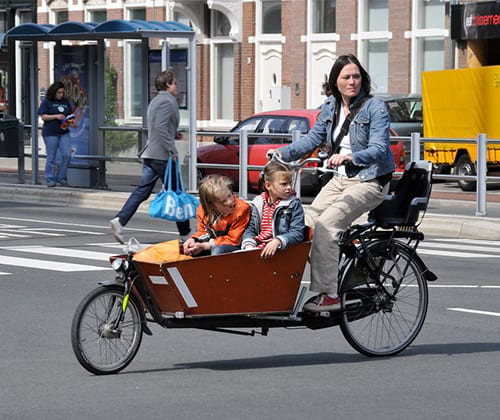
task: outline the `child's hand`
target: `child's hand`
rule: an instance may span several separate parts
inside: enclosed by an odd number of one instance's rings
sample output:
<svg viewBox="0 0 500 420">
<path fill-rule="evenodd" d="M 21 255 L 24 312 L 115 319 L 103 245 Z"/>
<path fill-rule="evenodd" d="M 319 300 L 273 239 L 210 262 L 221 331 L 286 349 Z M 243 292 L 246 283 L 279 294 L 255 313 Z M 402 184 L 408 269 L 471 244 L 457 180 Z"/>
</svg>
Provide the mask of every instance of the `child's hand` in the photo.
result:
<svg viewBox="0 0 500 420">
<path fill-rule="evenodd" d="M 189 238 L 183 245 L 185 254 L 194 256 L 204 251 L 210 251 L 211 248 L 209 243 L 207 242 L 196 242 L 193 238 Z"/>
<path fill-rule="evenodd" d="M 279 239 L 275 238 L 268 243 L 266 245 L 263 250 L 260 257 L 265 259 L 270 258 L 275 254 L 276 250 L 280 248 L 281 243 Z"/>
<path fill-rule="evenodd" d="M 188 238 L 183 244 L 183 246 L 184 254 L 189 255 L 191 255 L 191 251 L 195 242 L 193 238 Z"/>
</svg>

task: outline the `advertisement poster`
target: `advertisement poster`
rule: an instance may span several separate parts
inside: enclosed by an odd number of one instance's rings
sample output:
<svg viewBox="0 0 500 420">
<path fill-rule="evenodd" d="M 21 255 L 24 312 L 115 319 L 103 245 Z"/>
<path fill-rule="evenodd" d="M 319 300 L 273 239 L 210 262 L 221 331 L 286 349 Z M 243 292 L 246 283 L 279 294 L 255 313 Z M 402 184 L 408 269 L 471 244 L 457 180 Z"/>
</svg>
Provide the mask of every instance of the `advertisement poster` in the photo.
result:
<svg viewBox="0 0 500 420">
<path fill-rule="evenodd" d="M 89 89 L 88 50 L 88 46 L 62 46 L 59 53 L 55 54 L 56 64 L 55 80 L 61 80 L 65 86 L 65 96 L 70 102 L 73 108 L 73 112 L 76 116 L 75 120 L 77 125 L 76 129 L 70 127 L 70 132 L 72 148 L 72 155 L 89 155 L 89 122 L 88 95 Z M 87 166 L 87 161 L 83 160 L 76 160 L 72 158 L 71 165 L 83 166 Z"/>
<path fill-rule="evenodd" d="M 177 101 L 180 109 L 187 109 L 187 59 L 188 49 L 172 49 L 170 52 L 170 66 L 173 71 L 177 81 Z M 155 76 L 161 72 L 161 51 L 157 50 L 155 51 L 151 51 L 149 55 L 149 83 L 150 101 L 156 93 L 154 82 Z"/>
</svg>

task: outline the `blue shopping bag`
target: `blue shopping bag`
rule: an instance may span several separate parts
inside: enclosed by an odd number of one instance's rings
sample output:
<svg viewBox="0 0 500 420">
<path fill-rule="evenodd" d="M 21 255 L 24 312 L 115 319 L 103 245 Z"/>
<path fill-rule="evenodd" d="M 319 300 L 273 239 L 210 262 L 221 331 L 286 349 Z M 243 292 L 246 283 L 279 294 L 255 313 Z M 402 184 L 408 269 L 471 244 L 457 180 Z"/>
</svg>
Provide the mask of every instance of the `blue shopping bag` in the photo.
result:
<svg viewBox="0 0 500 420">
<path fill-rule="evenodd" d="M 199 204 L 199 200 L 194 195 L 190 194 L 185 191 L 177 159 L 172 163 L 172 157 L 169 157 L 164 174 L 164 182 L 161 190 L 157 194 L 151 202 L 149 208 L 149 215 L 154 218 L 160 218 L 171 221 L 180 222 L 196 217 L 196 211 Z M 176 175 L 176 188 L 174 191 L 172 188 L 171 172 L 172 164 L 175 165 Z"/>
</svg>

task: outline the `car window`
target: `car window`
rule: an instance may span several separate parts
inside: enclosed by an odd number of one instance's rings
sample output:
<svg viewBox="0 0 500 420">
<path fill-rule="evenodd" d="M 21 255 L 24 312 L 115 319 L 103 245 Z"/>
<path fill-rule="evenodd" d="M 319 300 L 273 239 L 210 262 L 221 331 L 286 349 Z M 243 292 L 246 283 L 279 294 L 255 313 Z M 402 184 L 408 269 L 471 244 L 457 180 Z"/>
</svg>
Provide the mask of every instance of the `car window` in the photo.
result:
<svg viewBox="0 0 500 420">
<path fill-rule="evenodd" d="M 422 122 L 422 103 L 420 99 L 411 99 L 409 98 L 407 99 L 387 100 L 386 103 L 389 109 L 390 117 L 392 122 Z"/>
<path fill-rule="evenodd" d="M 254 117 L 256 118 L 251 118 L 240 123 L 234 130 L 234 131 L 238 132 L 244 129 L 248 130 L 250 132 L 255 132 L 257 127 L 258 127 L 262 120 L 262 117 Z"/>
<path fill-rule="evenodd" d="M 239 123 L 236 127 L 234 127 L 231 131 L 237 133 L 244 129 L 250 132 L 258 132 L 262 131 L 258 128 L 262 121 L 263 117 L 253 117 Z M 234 145 L 239 145 L 239 137 L 234 137 L 229 139 L 228 143 Z M 253 139 L 249 138 L 249 143 Z"/>
<path fill-rule="evenodd" d="M 287 133 L 286 129 L 287 117 L 281 117 L 269 116 L 264 118 L 262 122 L 259 126 L 257 132 L 277 134 L 283 133 Z M 284 139 L 280 138 L 258 137 L 250 137 L 249 140 L 249 144 L 284 144 Z"/>
<path fill-rule="evenodd" d="M 309 130 L 309 123 L 307 119 L 303 118 L 292 118 L 294 119 L 290 119 L 288 130 L 289 133 L 293 133 L 292 132 L 297 130 L 301 132 L 302 134 L 306 134 Z"/>
</svg>

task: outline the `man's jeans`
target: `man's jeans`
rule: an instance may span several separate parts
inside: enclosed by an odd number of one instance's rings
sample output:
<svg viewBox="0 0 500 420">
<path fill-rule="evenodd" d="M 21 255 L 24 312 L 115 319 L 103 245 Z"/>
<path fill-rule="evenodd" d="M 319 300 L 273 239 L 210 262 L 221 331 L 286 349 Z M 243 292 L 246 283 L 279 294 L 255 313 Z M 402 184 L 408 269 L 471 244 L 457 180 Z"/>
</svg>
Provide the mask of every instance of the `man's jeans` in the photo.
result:
<svg viewBox="0 0 500 420">
<path fill-rule="evenodd" d="M 71 138 L 69 133 L 57 136 L 43 136 L 46 148 L 46 154 L 45 177 L 47 185 L 58 183 L 67 184 L 67 172 L 71 157 Z"/>
<path fill-rule="evenodd" d="M 117 215 L 122 226 L 125 226 L 136 212 L 141 203 L 148 199 L 152 193 L 157 180 L 159 179 L 163 182 L 166 165 L 167 161 L 148 159 L 144 159 L 143 167 L 143 171 L 139 186 L 133 191 Z M 190 225 L 189 220 L 182 222 L 176 222 L 178 231 L 181 236 L 187 235 L 190 231 Z M 173 188 L 175 188 L 176 182 L 176 173 L 175 162 L 173 162 L 171 176 Z"/>
</svg>

